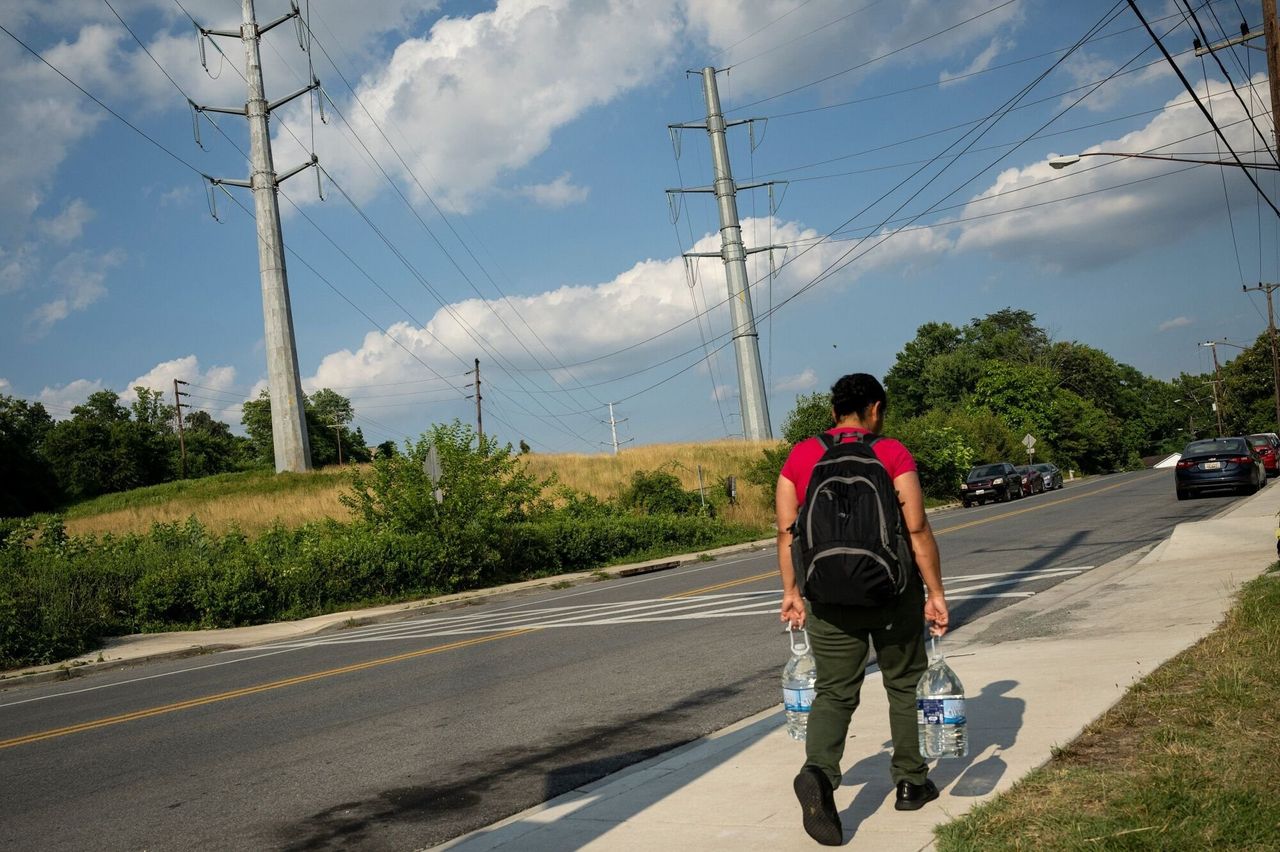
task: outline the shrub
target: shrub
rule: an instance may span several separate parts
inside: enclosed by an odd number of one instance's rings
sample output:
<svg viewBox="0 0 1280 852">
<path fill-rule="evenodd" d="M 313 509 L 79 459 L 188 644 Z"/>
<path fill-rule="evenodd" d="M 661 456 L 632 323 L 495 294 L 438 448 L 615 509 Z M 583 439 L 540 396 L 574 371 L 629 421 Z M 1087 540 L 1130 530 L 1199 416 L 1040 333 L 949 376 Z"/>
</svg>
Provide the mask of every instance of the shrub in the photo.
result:
<svg viewBox="0 0 1280 852">
<path fill-rule="evenodd" d="M 633 473 L 630 485 L 620 498 L 620 505 L 636 512 L 649 515 L 714 515 L 713 505 L 705 503 L 698 492 L 685 490 L 676 476 L 662 470 L 648 471 L 641 470 Z"/>
</svg>

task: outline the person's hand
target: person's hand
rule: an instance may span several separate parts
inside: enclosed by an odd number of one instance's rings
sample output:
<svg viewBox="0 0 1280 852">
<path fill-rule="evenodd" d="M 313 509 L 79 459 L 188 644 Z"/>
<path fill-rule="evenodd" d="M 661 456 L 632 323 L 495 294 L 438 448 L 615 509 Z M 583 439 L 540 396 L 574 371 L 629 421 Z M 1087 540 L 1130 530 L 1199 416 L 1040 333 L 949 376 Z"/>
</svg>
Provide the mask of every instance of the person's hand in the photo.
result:
<svg viewBox="0 0 1280 852">
<path fill-rule="evenodd" d="M 924 610 L 924 617 L 929 626 L 931 635 L 941 637 L 947 632 L 949 620 L 948 610 L 944 595 L 940 593 L 936 594 L 930 593 L 925 603 Z"/>
<path fill-rule="evenodd" d="M 784 592 L 780 613 L 780 620 L 787 623 L 794 629 L 800 629 L 805 626 L 806 614 L 802 596 L 797 592 Z"/>
</svg>

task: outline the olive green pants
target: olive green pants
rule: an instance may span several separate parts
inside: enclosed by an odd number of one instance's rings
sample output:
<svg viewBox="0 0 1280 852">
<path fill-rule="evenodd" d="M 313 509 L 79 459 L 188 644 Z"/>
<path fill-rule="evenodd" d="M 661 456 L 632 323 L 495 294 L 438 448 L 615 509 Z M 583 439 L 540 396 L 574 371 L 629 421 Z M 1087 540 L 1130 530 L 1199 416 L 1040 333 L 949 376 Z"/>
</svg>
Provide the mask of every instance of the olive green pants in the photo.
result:
<svg viewBox="0 0 1280 852">
<path fill-rule="evenodd" d="M 893 782 L 923 783 L 929 770 L 918 746 L 916 691 L 918 682 L 928 665 L 924 636 L 923 587 L 918 580 L 910 585 L 891 611 L 808 602 L 806 627 L 816 664 L 815 698 L 809 715 L 806 738 L 806 765 L 818 767 L 838 788 L 842 774 L 840 767 L 852 714 L 857 709 L 871 647 L 875 649 L 877 662 L 888 697 L 890 726 L 893 749 L 891 769 Z"/>
</svg>

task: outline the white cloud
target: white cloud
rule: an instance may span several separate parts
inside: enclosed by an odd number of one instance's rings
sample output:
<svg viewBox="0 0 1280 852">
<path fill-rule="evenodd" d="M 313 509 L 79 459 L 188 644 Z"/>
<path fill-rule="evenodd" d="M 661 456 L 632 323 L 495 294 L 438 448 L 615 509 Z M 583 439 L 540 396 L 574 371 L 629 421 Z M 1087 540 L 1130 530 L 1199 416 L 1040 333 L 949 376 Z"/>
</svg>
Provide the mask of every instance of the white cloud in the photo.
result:
<svg viewBox="0 0 1280 852">
<path fill-rule="evenodd" d="M 69 419 L 70 409 L 82 403 L 93 393 L 104 389 L 104 383 L 100 380 L 78 379 L 64 385 L 43 388 L 36 399 L 47 406 L 51 415 L 56 419 Z"/>
<path fill-rule="evenodd" d="M 425 37 L 403 40 L 386 63 L 375 68 L 358 85 L 361 101 L 394 142 L 415 176 L 430 191 L 454 209 L 467 210 L 500 176 L 524 166 L 549 147 L 553 133 L 585 112 L 649 81 L 672 64 L 681 23 L 673 0 L 500 0 L 494 9 L 468 18 L 440 18 Z M 367 163 L 363 150 L 336 138 L 348 132 L 337 122 L 321 129 L 317 149 L 323 162 L 347 188 L 367 197 L 380 189 L 381 174 Z M 410 187 L 413 181 L 360 106 L 340 99 L 342 111 L 380 161 Z M 280 133 L 277 159 L 287 163 L 306 155 L 287 133 Z M 300 137 L 309 124 L 301 106 L 286 119 Z"/>
<path fill-rule="evenodd" d="M 573 184 L 571 173 L 565 172 L 550 182 L 517 187 L 516 193 L 533 201 L 538 205 L 552 209 L 556 209 L 586 201 L 590 191 L 589 187 Z"/>
<path fill-rule="evenodd" d="M 1049 167 L 1047 157 L 1027 166 L 1007 169 L 961 210 L 956 219 L 972 219 L 943 230 L 950 234 L 958 251 L 984 251 L 1003 259 L 1034 262 L 1045 269 L 1083 269 L 1115 262 L 1186 237 L 1189 231 L 1218 220 L 1223 202 L 1221 179 L 1218 169 L 1198 168 L 1161 178 L 1186 166 L 1146 159 L 1090 157 L 1062 172 Z M 1203 159 L 1203 150 L 1214 143 L 1198 107 L 1178 95 L 1142 128 L 1087 148 L 1084 152 L 1150 152 Z M 1237 150 L 1252 150 L 1255 133 L 1224 83 L 1213 83 L 1214 114 Z M 1240 170 L 1227 169 L 1226 178 L 1235 202 L 1253 204 L 1254 191 Z"/>
<path fill-rule="evenodd" d="M 728 89 L 722 89 L 722 96 L 735 93 L 766 94 L 839 72 L 985 12 L 983 16 L 929 41 L 927 50 L 905 51 L 871 67 L 880 69 L 946 59 L 966 52 L 973 45 L 990 41 L 993 35 L 1022 23 L 1022 3 L 995 9 L 991 0 L 953 0 L 944 4 L 925 0 L 897 0 L 893 3 L 863 4 L 851 11 L 846 4 L 813 4 L 802 7 L 800 0 L 685 0 L 690 33 L 708 42 L 716 66 L 734 65 Z M 838 76 L 819 91 L 847 90 L 860 79 L 857 73 Z M 762 22 L 776 21 L 762 30 Z"/>
<path fill-rule="evenodd" d="M 1191 325 L 1193 321 L 1189 318 L 1185 316 L 1179 316 L 1163 322 L 1158 325 L 1158 332 L 1164 332 L 1179 328 L 1185 327 Z"/>
<path fill-rule="evenodd" d="M 781 377 L 774 382 L 773 389 L 779 392 L 802 392 L 811 390 L 816 387 L 818 380 L 816 372 L 811 368 L 805 368 L 801 373 L 789 376 Z"/>
<path fill-rule="evenodd" d="M 602 284 L 559 287 L 550 291 L 491 302 L 472 299 L 450 305 L 479 339 L 521 368 L 537 367 L 507 329 L 523 330 L 526 321 L 563 364 L 573 364 L 632 345 L 643 345 L 624 356 L 584 365 L 556 375 L 568 387 L 575 380 L 606 381 L 673 355 L 701 348 L 683 258 L 645 259 Z M 421 329 L 405 322 L 391 326 L 388 334 L 369 331 L 355 348 L 339 350 L 322 358 L 314 374 L 304 379 L 305 387 L 355 388 L 390 382 L 434 380 L 424 363 L 459 386 L 466 382 L 460 374 L 471 367 L 468 358 L 478 345 L 448 312 L 440 310 Z M 788 297 L 829 267 L 852 245 L 826 242 L 799 256 L 794 251 L 774 282 L 775 302 Z M 926 231 L 907 234 L 833 277 L 824 287 L 846 286 L 859 276 L 914 255 L 935 256 L 931 248 L 940 238 Z M 722 263 L 712 259 L 699 266 L 699 295 L 704 291 L 711 309 L 704 321 L 711 325 L 710 348 L 722 343 L 730 328 Z M 804 244 L 820 235 L 796 223 L 773 221 L 771 230 L 777 242 Z M 749 257 L 749 280 L 765 282 L 769 259 L 762 253 Z M 718 232 L 700 237 L 692 250 L 711 251 L 719 249 Z M 769 219 L 743 221 L 744 232 L 768 233 Z M 676 330 L 649 344 L 646 340 L 678 326 Z M 656 371 L 640 378 L 648 382 L 662 375 Z M 442 382 L 433 381 L 431 387 L 446 388 Z"/>
<path fill-rule="evenodd" d="M 56 243 L 65 244 L 75 241 L 83 234 L 84 225 L 95 217 L 95 212 L 83 199 L 77 198 L 69 202 L 63 210 L 51 218 L 40 221 L 39 228 L 43 235 Z"/>
<path fill-rule="evenodd" d="M 5 378 L 0 378 L 0 393 L 9 394 L 12 390 L 12 386 L 9 380 Z"/>
<path fill-rule="evenodd" d="M 147 372 L 129 382 L 120 392 L 122 402 L 127 404 L 137 399 L 135 387 L 142 386 L 162 393 L 167 402 L 172 402 L 175 378 L 189 383 L 184 389 L 192 395 L 183 402 L 191 408 L 205 410 L 217 419 L 236 424 L 241 420 L 241 403 L 247 398 L 253 398 L 257 393 L 245 397 L 236 388 L 236 368 L 229 366 L 214 366 L 202 370 L 198 356 L 192 354 L 159 363 Z"/>
<path fill-rule="evenodd" d="M 84 310 L 105 296 L 107 291 L 104 283 L 109 270 L 123 263 L 125 256 L 122 250 L 114 249 L 100 254 L 88 251 L 78 251 L 66 256 L 55 265 L 49 275 L 50 288 L 60 292 L 59 296 L 38 306 L 28 317 L 28 332 L 36 337 L 43 336 L 58 322 L 68 317 L 72 312 Z"/>
<path fill-rule="evenodd" d="M 16 246 L 24 242 L 29 224 L 49 189 L 53 176 L 71 148 L 90 134 L 102 120 L 101 113 L 92 113 L 74 100 L 79 95 L 60 78 L 7 38 L 0 41 L 0 149 L 7 154 L 0 158 L 0 197 L 6 200 L 0 207 L 0 245 Z M 84 43 L 74 42 L 85 53 L 104 61 L 102 44 L 92 40 Z"/>
<path fill-rule="evenodd" d="M 708 400 L 721 402 L 738 399 L 738 388 L 734 385 L 722 384 L 718 384 L 713 386 L 712 392 L 708 395 Z"/>
<path fill-rule="evenodd" d="M 988 69 L 997 56 L 1012 46 L 1014 42 L 998 38 L 992 40 L 983 50 L 979 52 L 969 64 L 961 70 L 955 72 L 944 70 L 939 73 L 939 82 L 945 84 L 957 79 L 969 76 Z"/>
</svg>

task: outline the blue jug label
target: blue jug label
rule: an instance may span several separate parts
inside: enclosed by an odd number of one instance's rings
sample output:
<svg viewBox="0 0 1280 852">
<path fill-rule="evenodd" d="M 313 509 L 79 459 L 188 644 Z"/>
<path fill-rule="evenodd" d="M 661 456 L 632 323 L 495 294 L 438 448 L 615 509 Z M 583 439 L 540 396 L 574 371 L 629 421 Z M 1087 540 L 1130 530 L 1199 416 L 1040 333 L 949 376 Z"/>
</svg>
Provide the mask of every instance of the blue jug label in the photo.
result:
<svg viewBox="0 0 1280 852">
<path fill-rule="evenodd" d="M 785 710 L 791 712 L 809 712 L 815 696 L 815 690 L 811 688 L 802 689 L 784 688 L 784 702 Z"/>
<path fill-rule="evenodd" d="M 950 699 L 927 699 L 923 698 L 917 700 L 919 723 L 926 725 L 957 725 L 966 723 L 965 708 L 965 702 L 964 698 Z"/>
</svg>

